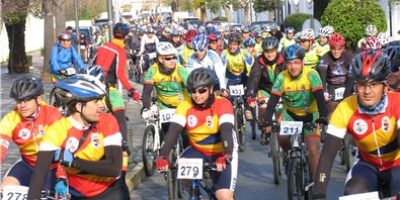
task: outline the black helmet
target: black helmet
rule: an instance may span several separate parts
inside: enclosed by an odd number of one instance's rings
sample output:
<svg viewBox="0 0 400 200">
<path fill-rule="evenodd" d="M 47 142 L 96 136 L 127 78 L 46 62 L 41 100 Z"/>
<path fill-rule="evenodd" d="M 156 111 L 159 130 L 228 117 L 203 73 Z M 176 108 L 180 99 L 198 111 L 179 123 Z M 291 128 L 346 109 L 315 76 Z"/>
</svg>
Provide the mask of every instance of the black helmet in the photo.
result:
<svg viewBox="0 0 400 200">
<path fill-rule="evenodd" d="M 269 50 L 273 50 L 278 49 L 279 43 L 278 39 L 274 37 L 270 36 L 272 37 L 265 38 L 262 43 L 262 47 L 264 51 Z"/>
<path fill-rule="evenodd" d="M 241 42 L 241 38 L 240 34 L 234 33 L 230 35 L 228 39 L 228 43 L 237 42 L 240 44 Z"/>
<path fill-rule="evenodd" d="M 400 66 L 400 45 L 398 46 L 387 46 L 383 51 L 388 57 L 390 61 L 391 65 L 391 70 L 394 72 L 398 71 L 398 69 Z"/>
<path fill-rule="evenodd" d="M 187 89 L 190 90 L 191 90 L 203 87 L 207 87 L 212 86 L 216 84 L 217 77 L 215 72 L 212 70 L 208 68 L 204 68 L 203 67 L 195 69 L 189 74 L 187 81 Z"/>
<path fill-rule="evenodd" d="M 374 81 L 385 81 L 390 72 L 390 62 L 386 54 L 385 54 L 380 51 L 374 50 L 368 50 L 357 54 L 354 58 L 351 66 L 354 78 L 357 82 Z"/>
<path fill-rule="evenodd" d="M 113 35 L 118 38 L 123 38 L 127 35 L 129 34 L 129 26 L 126 24 L 119 22 L 117 23 L 116 23 L 113 29 Z"/>
<path fill-rule="evenodd" d="M 16 100 L 23 100 L 32 99 L 37 97 L 44 93 L 43 84 L 41 79 L 35 77 L 29 76 L 25 77 L 23 77 L 14 81 L 10 93 L 10 98 L 12 98 Z"/>
</svg>

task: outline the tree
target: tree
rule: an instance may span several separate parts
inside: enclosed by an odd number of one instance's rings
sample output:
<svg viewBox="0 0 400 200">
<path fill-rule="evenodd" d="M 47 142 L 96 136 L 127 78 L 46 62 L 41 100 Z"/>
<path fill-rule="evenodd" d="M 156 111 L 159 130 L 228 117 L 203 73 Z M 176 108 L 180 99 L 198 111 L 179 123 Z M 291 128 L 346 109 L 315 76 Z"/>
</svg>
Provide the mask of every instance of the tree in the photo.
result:
<svg viewBox="0 0 400 200">
<path fill-rule="evenodd" d="M 387 30 L 386 23 L 386 18 L 384 12 L 378 3 L 374 0 L 332 0 L 329 4 L 324 13 L 321 19 L 322 25 L 332 25 L 336 31 L 341 33 L 345 37 L 347 42 L 347 46 L 354 50 L 356 46 L 357 42 L 360 38 L 364 37 L 365 29 L 366 25 L 372 24 L 376 26 L 379 32 L 383 32 Z"/>
<path fill-rule="evenodd" d="M 100 13 L 108 11 L 107 10 L 107 0 L 79 0 L 79 15 L 79 19 L 92 19 L 99 15 Z M 65 3 L 65 11 L 66 19 L 69 20 L 75 20 L 75 10 L 73 2 L 73 0 L 66 0 Z"/>
<path fill-rule="evenodd" d="M 25 50 L 25 24 L 29 9 L 29 0 L 1 0 L 2 5 L 2 19 L 4 22 L 8 38 L 9 48 L 8 72 L 9 74 L 22 73 L 29 73 L 29 67 Z"/>
<path fill-rule="evenodd" d="M 273 0 L 254 0 L 253 3 L 253 7 L 256 13 L 258 13 L 266 11 L 272 11 L 282 6 L 281 1 Z"/>
</svg>

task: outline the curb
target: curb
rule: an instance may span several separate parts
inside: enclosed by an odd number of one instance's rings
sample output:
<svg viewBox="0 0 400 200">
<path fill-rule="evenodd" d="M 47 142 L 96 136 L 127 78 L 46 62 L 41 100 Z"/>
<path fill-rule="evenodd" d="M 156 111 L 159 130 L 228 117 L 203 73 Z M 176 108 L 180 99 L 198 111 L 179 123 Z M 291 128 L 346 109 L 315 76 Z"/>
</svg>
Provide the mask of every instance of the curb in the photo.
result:
<svg viewBox="0 0 400 200">
<path fill-rule="evenodd" d="M 134 190 L 141 182 L 146 176 L 144 171 L 144 167 L 142 162 L 138 162 L 135 167 L 127 173 L 125 180 L 130 192 L 131 191 Z"/>
</svg>

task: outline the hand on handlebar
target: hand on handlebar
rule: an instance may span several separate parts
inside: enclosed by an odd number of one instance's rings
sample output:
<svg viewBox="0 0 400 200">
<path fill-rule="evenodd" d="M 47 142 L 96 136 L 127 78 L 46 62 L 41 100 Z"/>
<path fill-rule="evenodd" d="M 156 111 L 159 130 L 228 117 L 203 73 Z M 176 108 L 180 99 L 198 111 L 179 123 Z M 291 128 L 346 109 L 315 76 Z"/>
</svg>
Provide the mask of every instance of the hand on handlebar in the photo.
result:
<svg viewBox="0 0 400 200">
<path fill-rule="evenodd" d="M 248 97 L 246 100 L 246 101 L 250 107 L 255 108 L 256 106 L 256 98 L 254 97 Z"/>
<path fill-rule="evenodd" d="M 161 171 L 165 171 L 169 169 L 169 161 L 166 157 L 162 156 L 158 156 L 156 159 L 156 168 Z"/>
<path fill-rule="evenodd" d="M 228 154 L 224 154 L 224 155 L 217 158 L 215 162 L 216 166 L 218 172 L 220 172 L 226 169 L 226 166 L 228 163 L 229 165 L 232 159 L 232 156 Z"/>
</svg>

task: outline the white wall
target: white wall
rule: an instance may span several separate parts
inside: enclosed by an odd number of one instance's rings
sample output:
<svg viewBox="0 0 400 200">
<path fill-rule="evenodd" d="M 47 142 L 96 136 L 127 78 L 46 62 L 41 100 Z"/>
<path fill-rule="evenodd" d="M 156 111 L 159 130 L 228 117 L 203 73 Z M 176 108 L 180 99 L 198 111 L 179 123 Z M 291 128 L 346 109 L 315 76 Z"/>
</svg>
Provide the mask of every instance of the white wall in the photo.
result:
<svg viewBox="0 0 400 200">
<path fill-rule="evenodd" d="M 42 19 L 36 18 L 29 14 L 26 22 L 25 39 L 25 44 L 26 52 L 29 52 L 39 50 L 44 47 L 44 19 Z M 9 52 L 8 43 L 8 37 L 5 29 L 4 24 L 1 24 L 2 27 L 0 31 L 0 62 L 3 62 L 7 60 Z"/>
</svg>

